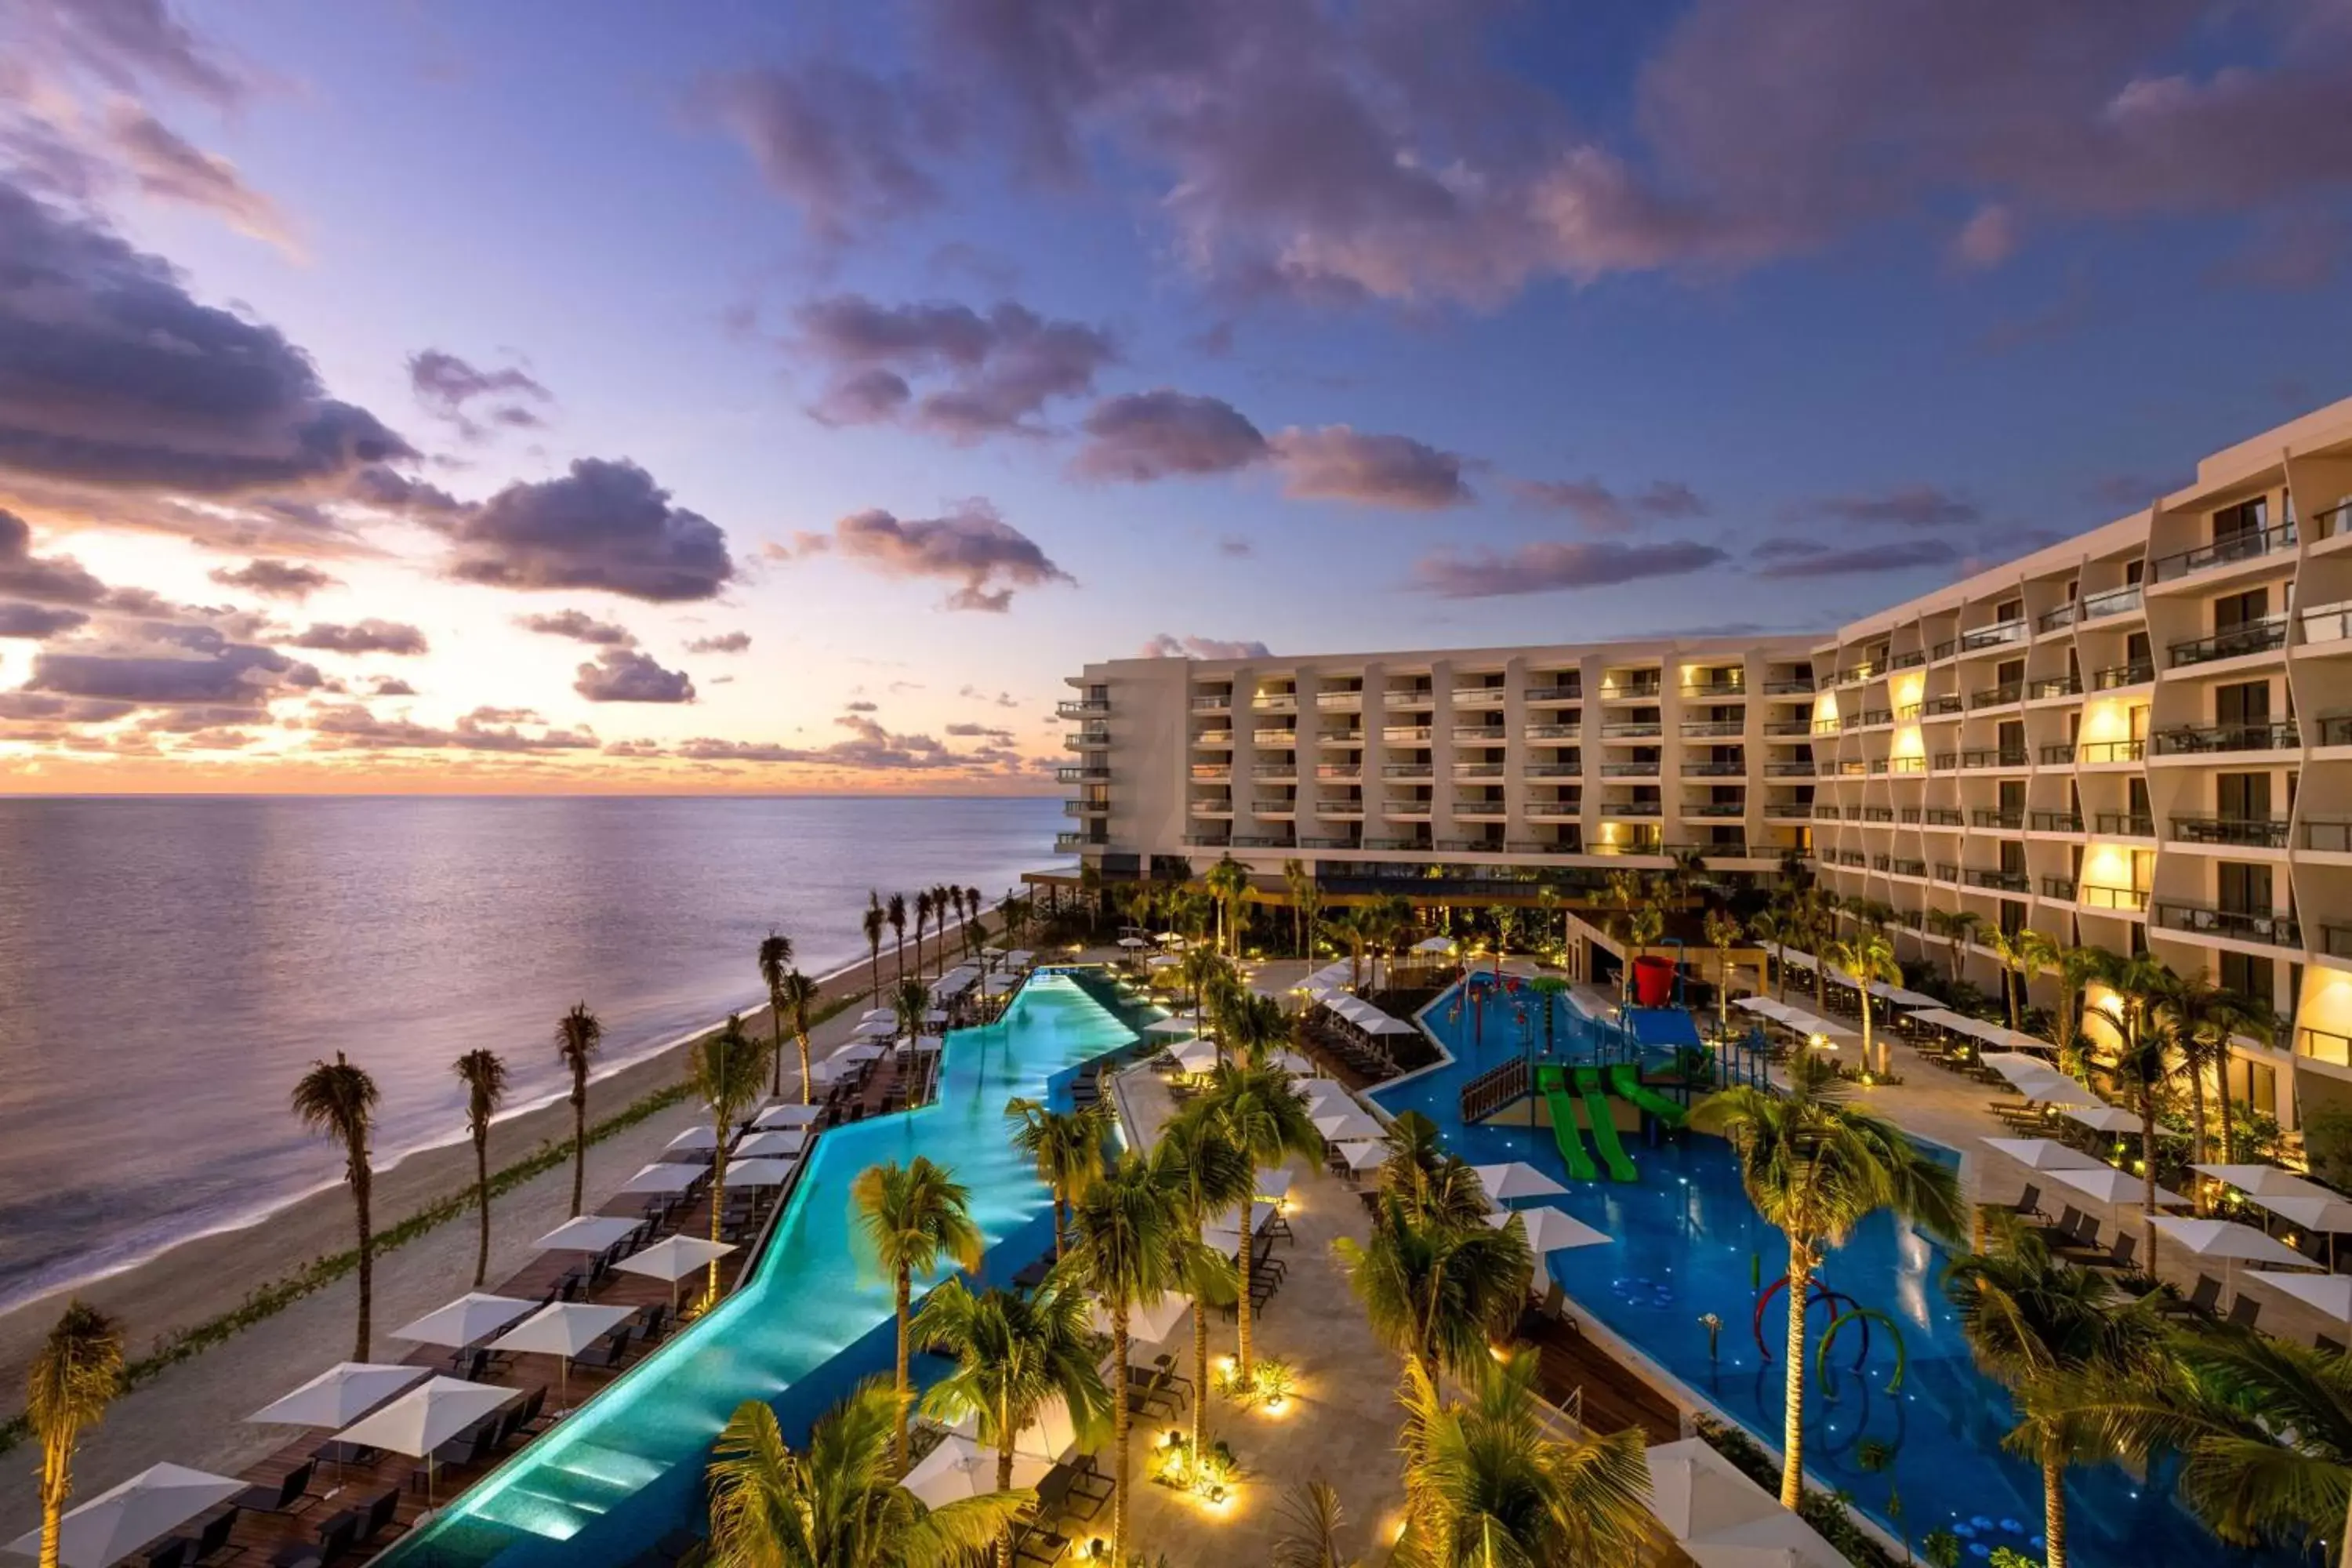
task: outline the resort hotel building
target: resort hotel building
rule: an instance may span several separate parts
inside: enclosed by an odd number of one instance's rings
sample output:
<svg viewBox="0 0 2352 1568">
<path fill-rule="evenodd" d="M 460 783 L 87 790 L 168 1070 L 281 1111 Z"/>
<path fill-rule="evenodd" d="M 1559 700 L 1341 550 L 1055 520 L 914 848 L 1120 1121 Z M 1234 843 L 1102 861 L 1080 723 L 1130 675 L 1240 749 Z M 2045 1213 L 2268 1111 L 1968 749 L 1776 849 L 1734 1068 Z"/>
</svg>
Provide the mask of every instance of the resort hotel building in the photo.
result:
<svg viewBox="0 0 2352 1568">
<path fill-rule="evenodd" d="M 1989 929 L 2033 928 L 2058 942 L 2140 952 L 2272 1005 L 2284 1022 L 2271 1046 L 2236 1052 L 2231 1097 L 2294 1124 L 2320 1102 L 2352 1102 L 2352 399 L 2203 458 L 2193 483 L 2139 511 L 1822 636 L 1682 639 L 1234 659 L 1129 658 L 1091 665 L 1070 681 L 1066 852 L 1106 880 L 1187 875 L 1230 853 L 1277 900 L 1286 862 L 1299 861 L 1330 899 L 1401 891 L 1420 901 L 1494 902 L 1601 883 L 1611 868 L 1665 868 L 1675 851 L 1696 850 L 1714 875 L 1770 876 L 1790 854 L 1806 858 L 1830 891 L 1892 905 L 1902 955 L 1948 960 L 1928 911 L 1972 910 Z M 1975 942 L 1962 959 L 1979 984 L 1995 984 L 1991 952 Z"/>
</svg>

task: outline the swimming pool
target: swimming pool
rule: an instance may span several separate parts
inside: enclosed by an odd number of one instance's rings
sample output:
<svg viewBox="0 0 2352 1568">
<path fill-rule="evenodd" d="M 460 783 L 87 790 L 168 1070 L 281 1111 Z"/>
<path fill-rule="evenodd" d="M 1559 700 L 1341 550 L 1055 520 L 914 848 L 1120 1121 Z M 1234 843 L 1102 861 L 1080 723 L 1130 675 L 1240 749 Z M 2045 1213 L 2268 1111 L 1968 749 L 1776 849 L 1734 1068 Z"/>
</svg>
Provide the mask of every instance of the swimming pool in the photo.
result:
<svg viewBox="0 0 2352 1568">
<path fill-rule="evenodd" d="M 852 1236 L 849 1190 L 858 1173 L 877 1163 L 924 1156 L 948 1167 L 971 1192 L 973 1216 L 990 1244 L 982 1276 L 1008 1275 L 1052 1244 L 1049 1193 L 1013 1149 L 1002 1117 L 1013 1095 L 1066 1102 L 1068 1079 L 1084 1062 L 1134 1043 L 1138 1036 L 1073 979 L 1050 973 L 1031 978 L 996 1024 L 948 1037 L 937 1101 L 915 1111 L 835 1129 L 823 1135 L 751 1280 L 383 1558 L 407 1568 L 625 1562 L 674 1530 L 699 1527 L 704 1512 L 703 1470 L 712 1442 L 739 1402 L 766 1396 L 792 1439 L 861 1377 L 889 1368 L 895 1339 L 892 1289 Z"/>
<path fill-rule="evenodd" d="M 1611 1236 L 1611 1243 L 1549 1255 L 1549 1269 L 1579 1307 L 1777 1449 L 1782 1430 L 1785 1292 L 1769 1305 L 1761 1323 L 1768 1364 L 1751 1331 L 1757 1291 L 1784 1275 L 1787 1244 L 1747 1202 L 1728 1144 L 1708 1136 L 1625 1138 L 1636 1181 L 1573 1180 L 1549 1129 L 1463 1125 L 1457 1096 L 1462 1084 L 1520 1051 L 1521 1028 L 1506 1004 L 1455 1009 L 1459 989 L 1442 995 L 1424 1018 L 1455 1061 L 1373 1094 L 1386 1110 L 1427 1114 L 1461 1154 L 1477 1163 L 1521 1159 L 1566 1184 L 1568 1196 L 1549 1200 Z M 1959 1531 L 1974 1562 L 2004 1544 L 2038 1558 L 2042 1504 L 2039 1468 L 2000 1451 L 2000 1438 L 2014 1422 L 2006 1392 L 1976 1372 L 1954 1314 L 1940 1290 L 1944 1250 L 1882 1214 L 1868 1219 L 1821 1270 L 1827 1284 L 1899 1322 L 1907 1363 L 1899 1394 L 1887 1392 L 1896 1361 L 1890 1337 L 1875 1326 L 1865 1360 L 1856 1325 L 1840 1333 L 1828 1376 L 1808 1391 L 1807 1468 L 1816 1482 L 1844 1490 L 1881 1524 L 1916 1542 L 1939 1524 Z M 2301 1561 L 2291 1553 L 2239 1553 L 2221 1548 L 2166 1491 L 2111 1467 L 2073 1473 L 2069 1484 L 2069 1555 L 2084 1568 L 2148 1568 L 2168 1563 L 2282 1564 Z M 1559 1057 L 1591 1059 L 1603 1031 L 1560 995 L 1551 1023 Z M 1873 1475 L 1860 1462 L 1870 1439 L 1894 1449 L 1891 1469 Z M 1544 1050 L 1542 999 L 1528 995 L 1534 1049 Z M 1711 1311 L 1722 1321 L 1717 1358 L 1699 1319 Z M 1903 1524 L 1889 1518 L 1890 1485 L 1900 1491 Z"/>
</svg>

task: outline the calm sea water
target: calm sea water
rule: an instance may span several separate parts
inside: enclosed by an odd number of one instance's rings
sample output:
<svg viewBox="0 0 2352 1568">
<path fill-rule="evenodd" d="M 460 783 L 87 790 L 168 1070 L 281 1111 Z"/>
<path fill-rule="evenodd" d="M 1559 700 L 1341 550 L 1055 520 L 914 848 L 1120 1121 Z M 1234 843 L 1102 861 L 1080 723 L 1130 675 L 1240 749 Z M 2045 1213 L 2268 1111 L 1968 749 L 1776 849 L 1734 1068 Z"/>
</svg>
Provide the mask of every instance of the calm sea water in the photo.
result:
<svg viewBox="0 0 2352 1568">
<path fill-rule="evenodd" d="M 383 1091 L 379 1159 L 462 1135 L 461 1099 L 449 1065 L 464 1050 L 488 1046 L 509 1058 L 518 1107 L 559 1094 L 563 1078 L 551 1041 L 556 1017 L 583 997 L 604 1018 L 609 1061 L 639 1054 L 761 996 L 753 953 L 772 925 L 792 935 L 811 974 L 863 957 L 866 893 L 956 882 L 1001 898 L 1023 870 L 1049 863 L 1058 805 L 1041 799 L 0 799 L 0 1305 L 149 1254 L 180 1238 L 251 1217 L 340 1175 L 333 1150 L 305 1134 L 285 1108 L 289 1088 L 312 1058 L 341 1049 L 371 1071 Z"/>
</svg>

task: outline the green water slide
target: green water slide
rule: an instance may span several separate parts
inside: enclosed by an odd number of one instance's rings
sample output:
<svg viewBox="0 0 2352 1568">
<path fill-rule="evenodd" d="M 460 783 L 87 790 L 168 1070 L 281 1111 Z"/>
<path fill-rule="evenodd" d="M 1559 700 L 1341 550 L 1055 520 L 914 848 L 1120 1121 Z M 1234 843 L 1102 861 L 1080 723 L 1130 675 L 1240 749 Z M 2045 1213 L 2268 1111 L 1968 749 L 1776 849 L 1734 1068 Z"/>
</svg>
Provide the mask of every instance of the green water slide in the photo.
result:
<svg viewBox="0 0 2352 1568">
<path fill-rule="evenodd" d="M 1621 1145 L 1612 1119 L 1607 1090 L 1598 1068 L 1579 1067 L 1574 1069 L 1575 1085 L 1587 1111 L 1592 1141 L 1612 1181 L 1632 1182 L 1638 1179 L 1636 1169 Z"/>
<path fill-rule="evenodd" d="M 1669 1127 L 1679 1129 L 1687 1122 L 1687 1111 L 1685 1107 L 1655 1092 L 1641 1082 L 1638 1067 L 1629 1063 L 1618 1063 L 1609 1068 L 1609 1083 L 1612 1092 L 1654 1116 Z"/>
<path fill-rule="evenodd" d="M 1536 1086 L 1549 1109 L 1556 1142 L 1571 1177 L 1588 1181 L 1597 1179 L 1599 1172 L 1580 1134 L 1574 1112 L 1574 1103 L 1568 1094 L 1565 1075 L 1558 1066 L 1541 1066 L 1537 1068 Z"/>
</svg>

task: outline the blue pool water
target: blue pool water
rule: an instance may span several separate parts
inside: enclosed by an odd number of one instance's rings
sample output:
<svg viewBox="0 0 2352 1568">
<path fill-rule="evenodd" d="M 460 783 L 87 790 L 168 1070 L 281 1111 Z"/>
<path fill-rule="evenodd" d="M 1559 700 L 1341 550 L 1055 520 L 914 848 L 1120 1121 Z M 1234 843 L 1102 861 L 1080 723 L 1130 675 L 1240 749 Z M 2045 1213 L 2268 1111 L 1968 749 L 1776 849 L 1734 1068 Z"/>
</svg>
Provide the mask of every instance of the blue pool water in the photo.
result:
<svg viewBox="0 0 2352 1568">
<path fill-rule="evenodd" d="M 1002 1112 L 1009 1097 L 1066 1099 L 1068 1079 L 1087 1061 L 1132 1044 L 1138 1037 L 1070 978 L 1044 974 L 1028 982 L 997 1024 L 949 1037 L 937 1102 L 915 1111 L 833 1130 L 823 1136 L 751 1279 L 714 1311 L 661 1348 L 388 1555 L 405 1568 L 625 1562 L 674 1529 L 698 1527 L 705 1513 L 703 1473 L 712 1442 L 739 1402 L 756 1395 L 772 1401 L 788 1437 L 794 1437 L 861 1377 L 889 1368 L 895 1335 L 891 1288 L 853 1234 L 850 1184 L 869 1165 L 923 1155 L 950 1168 L 971 1191 L 973 1215 L 990 1243 L 982 1278 L 1007 1277 L 1051 1245 L 1050 1194 L 1010 1146 Z"/>
<path fill-rule="evenodd" d="M 1470 1079 L 1519 1052 L 1521 1027 L 1504 1003 L 1456 1011 L 1449 993 L 1425 1016 L 1455 1061 L 1376 1094 L 1389 1111 L 1417 1110 L 1434 1121 L 1459 1152 L 1475 1163 L 1524 1160 L 1570 1188 L 1552 1202 L 1613 1237 L 1610 1243 L 1549 1255 L 1549 1268 L 1577 1305 L 1777 1449 L 1783 1427 L 1785 1291 L 1772 1300 L 1761 1321 L 1768 1364 L 1752 1331 L 1757 1279 L 1768 1287 L 1785 1273 L 1786 1241 L 1759 1219 L 1741 1189 L 1736 1160 L 1723 1140 L 1694 1134 L 1656 1142 L 1626 1136 L 1639 1181 L 1580 1183 L 1569 1176 L 1549 1129 L 1463 1125 L 1457 1091 Z M 1883 1214 L 1868 1219 L 1822 1271 L 1827 1284 L 1899 1322 L 1909 1363 L 1899 1394 L 1888 1394 L 1895 1352 L 1880 1328 L 1858 1370 L 1859 1324 L 1840 1331 L 1828 1380 L 1809 1389 L 1806 1461 L 1815 1481 L 1845 1490 L 1881 1524 L 1916 1542 L 1939 1524 L 1960 1531 L 1974 1563 L 2003 1544 L 2037 1557 L 2042 1515 L 2040 1471 L 1998 1447 L 2013 1420 L 2007 1393 L 1975 1371 L 1954 1314 L 1940 1291 L 1943 1249 Z M 2084 1568 L 2294 1563 L 2294 1556 L 2224 1551 L 2168 1494 L 2113 1467 L 2074 1473 L 2069 1484 L 2070 1554 Z M 1590 1058 L 1603 1032 L 1559 996 L 1552 1024 L 1559 1056 Z M 1856 1455 L 1866 1437 L 1895 1449 L 1891 1473 L 1866 1474 Z M 1701 1315 L 1721 1319 L 1718 1359 L 1711 1359 Z M 1546 1047 L 1539 999 L 1528 999 L 1538 1010 L 1528 1032 L 1538 1053 Z M 1902 1498 L 1903 1525 L 1888 1517 L 1890 1479 Z M 1829 1318 L 1816 1308 L 1816 1334 Z"/>
</svg>

